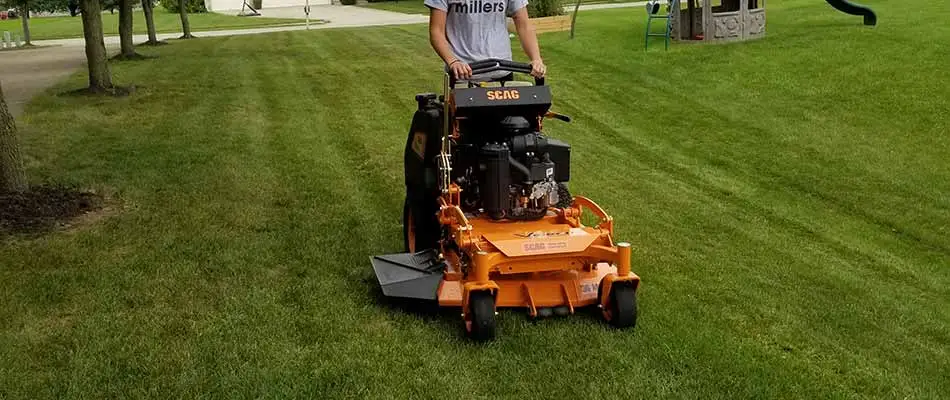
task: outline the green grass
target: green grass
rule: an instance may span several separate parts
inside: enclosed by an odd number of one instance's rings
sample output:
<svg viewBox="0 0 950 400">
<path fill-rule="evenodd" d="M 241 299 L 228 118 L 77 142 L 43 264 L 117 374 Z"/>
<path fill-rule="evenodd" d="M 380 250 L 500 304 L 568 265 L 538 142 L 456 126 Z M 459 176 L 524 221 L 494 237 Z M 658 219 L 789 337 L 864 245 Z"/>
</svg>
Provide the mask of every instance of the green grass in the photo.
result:
<svg viewBox="0 0 950 400">
<path fill-rule="evenodd" d="M 295 23 L 301 23 L 302 20 L 294 19 L 250 17 L 240 17 L 209 12 L 207 13 L 189 14 L 189 21 L 191 29 L 195 31 L 219 30 L 249 28 Z M 60 17 L 51 17 L 34 18 L 30 20 L 32 40 L 38 40 L 72 38 L 81 38 L 83 34 L 81 17 L 58 16 Z M 153 14 L 157 33 L 170 33 L 181 32 L 181 21 L 178 13 L 170 13 L 158 6 Z M 107 12 L 102 13 L 104 35 L 118 35 L 119 16 L 118 9 L 114 14 Z M 135 34 L 147 34 L 147 29 L 144 14 L 141 10 L 134 11 L 133 30 Z M 0 21 L 0 31 L 8 31 L 22 33 L 21 20 L 12 20 Z"/>
<path fill-rule="evenodd" d="M 118 83 L 141 85 L 134 97 L 108 100 L 45 95 L 33 102 L 19 122 L 30 180 L 69 182 L 116 189 L 125 210 L 85 230 L 0 243 L 0 398 L 70 397 L 367 398 L 944 398 L 950 391 L 950 179 L 947 108 L 950 25 L 919 23 L 950 19 L 950 11 L 936 2 L 917 0 L 911 4 L 867 0 L 882 17 L 875 29 L 814 0 L 770 2 L 768 39 L 739 44 L 642 49 L 642 10 L 630 9 L 581 13 L 575 41 L 562 32 L 541 36 L 557 110 L 575 117 L 574 123 L 548 122 L 549 133 L 574 145 L 572 190 L 595 199 L 614 216 L 619 238 L 635 243 L 634 270 L 643 277 L 638 329 L 617 333 L 587 315 L 529 323 L 520 312 L 501 312 L 498 341 L 484 347 L 461 339 L 456 312 L 420 316 L 378 302 L 369 256 L 401 248 L 402 154 L 416 93 L 438 90 L 440 66 L 427 44 L 425 25 L 283 33 L 190 41 L 148 50 L 159 59 L 113 65 Z M 52 92 L 82 87 L 85 78 L 79 74 Z"/>
</svg>

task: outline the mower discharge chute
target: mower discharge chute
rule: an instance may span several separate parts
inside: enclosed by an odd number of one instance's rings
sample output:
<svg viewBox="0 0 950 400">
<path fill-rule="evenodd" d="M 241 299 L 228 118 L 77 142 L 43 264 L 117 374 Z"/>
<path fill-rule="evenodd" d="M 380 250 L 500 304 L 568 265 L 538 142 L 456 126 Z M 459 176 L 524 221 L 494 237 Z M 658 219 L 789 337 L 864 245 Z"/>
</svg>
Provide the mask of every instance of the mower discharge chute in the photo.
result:
<svg viewBox="0 0 950 400">
<path fill-rule="evenodd" d="M 569 194 L 566 184 L 570 179 L 570 145 L 541 133 L 544 117 L 570 121 L 567 117 L 550 112 L 552 93 L 541 77 L 533 86 L 514 85 L 510 79 L 491 84 L 472 82 L 458 88 L 455 80 L 445 75 L 444 95 L 420 94 L 404 154 L 406 193 L 403 216 L 405 253 L 370 257 L 384 295 L 437 301 L 440 306 L 461 308 L 466 335 L 476 340 L 494 339 L 497 307 L 525 308 L 531 317 L 573 314 L 578 307 L 599 306 L 606 321 L 621 329 L 635 326 L 637 315 L 636 293 L 641 279 L 630 270 L 631 250 L 629 243 L 614 243 L 613 219 L 590 199 Z M 471 64 L 474 76 L 499 71 L 531 73 L 531 65 L 503 60 L 487 60 Z M 588 212 L 600 220 L 588 227 L 580 220 Z"/>
</svg>

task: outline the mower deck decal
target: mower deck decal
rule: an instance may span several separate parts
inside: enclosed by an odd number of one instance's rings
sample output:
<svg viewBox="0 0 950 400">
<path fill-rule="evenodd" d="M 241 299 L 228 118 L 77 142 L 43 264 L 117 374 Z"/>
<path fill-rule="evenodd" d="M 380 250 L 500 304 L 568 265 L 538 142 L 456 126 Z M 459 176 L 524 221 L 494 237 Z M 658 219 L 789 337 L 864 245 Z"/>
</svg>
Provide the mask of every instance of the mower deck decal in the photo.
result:
<svg viewBox="0 0 950 400">
<path fill-rule="evenodd" d="M 540 235 L 536 233 L 530 235 L 506 233 L 487 233 L 482 236 L 505 255 L 509 257 L 580 252 L 584 251 L 597 239 L 597 235 L 563 232 L 552 232 Z"/>
</svg>

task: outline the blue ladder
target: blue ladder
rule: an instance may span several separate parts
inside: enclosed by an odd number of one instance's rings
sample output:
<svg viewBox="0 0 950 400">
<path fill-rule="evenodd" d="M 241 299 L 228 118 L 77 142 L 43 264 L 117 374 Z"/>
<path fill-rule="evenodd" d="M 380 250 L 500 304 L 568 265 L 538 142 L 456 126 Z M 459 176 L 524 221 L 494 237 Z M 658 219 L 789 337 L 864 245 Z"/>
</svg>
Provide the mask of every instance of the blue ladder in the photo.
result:
<svg viewBox="0 0 950 400">
<path fill-rule="evenodd" d="M 645 49 L 649 49 L 649 42 L 651 37 L 664 37 L 665 41 L 665 49 L 669 49 L 672 28 L 673 12 L 679 12 L 679 0 L 667 0 L 666 13 L 660 15 L 660 0 L 650 0 L 646 2 L 647 19 L 645 41 Z M 663 33 L 653 33 L 651 30 L 651 22 L 655 19 L 666 19 L 665 30 Z"/>
</svg>

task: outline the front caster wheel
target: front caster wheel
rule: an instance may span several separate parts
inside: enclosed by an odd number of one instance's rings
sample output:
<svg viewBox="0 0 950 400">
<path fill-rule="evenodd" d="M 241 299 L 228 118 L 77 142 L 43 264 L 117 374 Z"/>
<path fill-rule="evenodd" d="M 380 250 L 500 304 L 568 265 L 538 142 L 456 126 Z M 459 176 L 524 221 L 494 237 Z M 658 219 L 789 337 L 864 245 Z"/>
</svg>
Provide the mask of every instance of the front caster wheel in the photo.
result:
<svg viewBox="0 0 950 400">
<path fill-rule="evenodd" d="M 637 317 L 637 302 L 635 289 L 633 287 L 621 284 L 614 284 L 611 288 L 610 295 L 607 306 L 603 311 L 604 319 L 611 325 L 619 329 L 632 328 L 636 325 Z"/>
<path fill-rule="evenodd" d="M 476 341 L 483 342 L 494 340 L 496 331 L 495 314 L 495 300 L 490 291 L 478 291 L 470 294 L 468 303 L 469 311 L 469 320 L 465 321 L 465 326 L 468 337 Z"/>
</svg>

